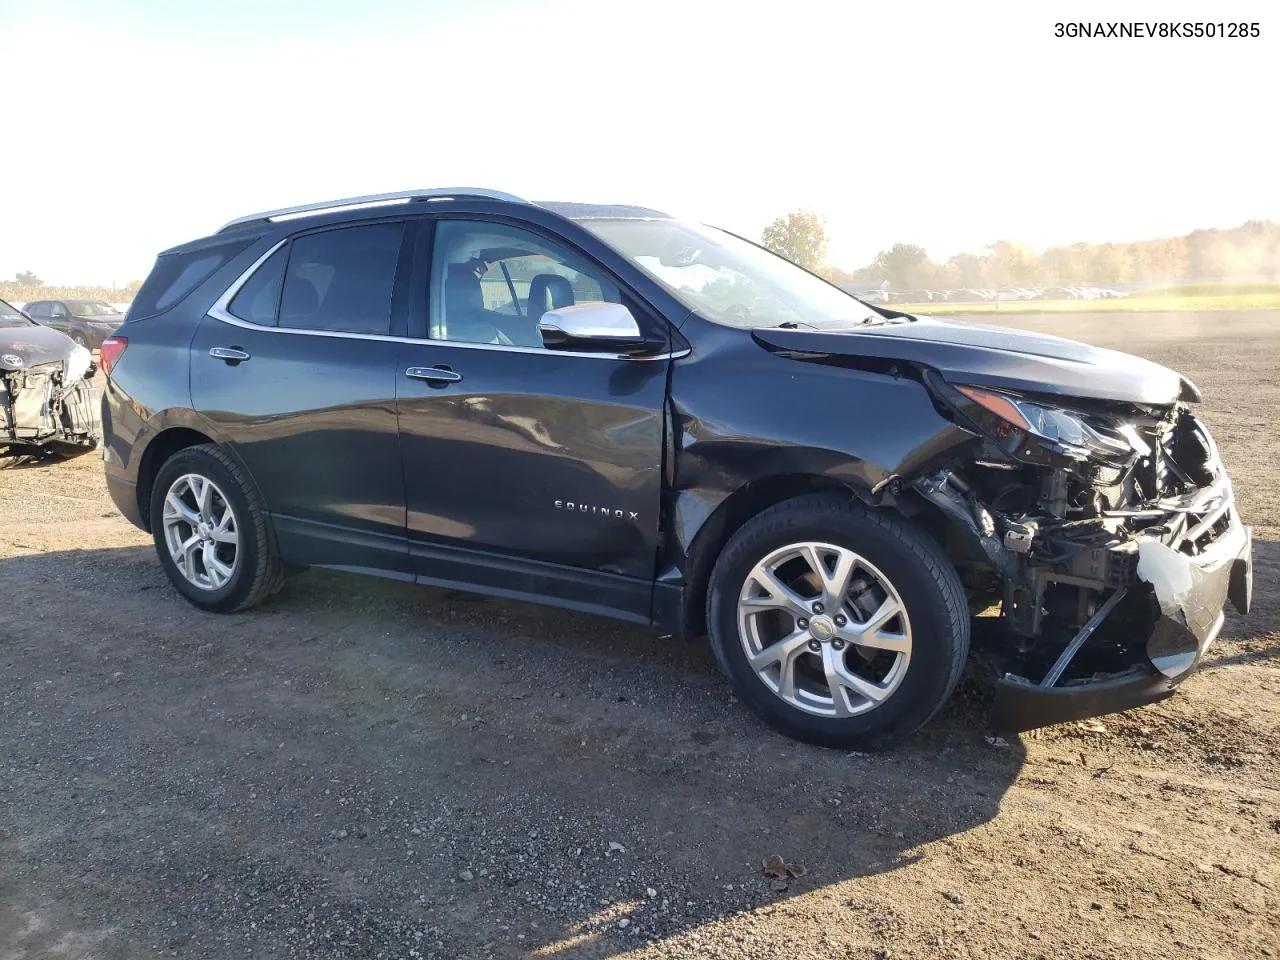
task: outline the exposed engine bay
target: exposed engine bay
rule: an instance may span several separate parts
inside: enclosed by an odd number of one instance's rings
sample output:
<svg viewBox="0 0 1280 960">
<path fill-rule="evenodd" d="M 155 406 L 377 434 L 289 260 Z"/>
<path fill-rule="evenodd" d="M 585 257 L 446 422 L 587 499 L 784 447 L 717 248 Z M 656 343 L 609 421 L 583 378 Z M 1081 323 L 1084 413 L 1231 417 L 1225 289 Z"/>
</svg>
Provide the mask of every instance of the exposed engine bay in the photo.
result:
<svg viewBox="0 0 1280 960">
<path fill-rule="evenodd" d="M 99 441 L 100 426 L 91 383 L 96 367 L 88 350 L 77 345 L 62 359 L 31 363 L 21 354 L 0 349 L 0 455 L 18 456 L 44 452 L 72 455 L 93 449 Z"/>
<path fill-rule="evenodd" d="M 930 385 L 981 436 L 981 447 L 973 461 L 951 463 L 913 481 L 912 487 L 951 520 L 948 545 L 963 574 L 973 614 L 999 605 L 1005 661 L 996 710 L 997 725 L 1016 730 L 1126 706 L 1091 703 L 1089 697 L 1049 699 L 1043 719 L 1025 694 L 1129 689 L 1135 702 L 1151 700 L 1154 685 L 1168 690 L 1193 670 L 1222 627 L 1226 600 L 1245 613 L 1251 602 L 1250 534 L 1236 515 L 1232 490 L 1210 434 L 1183 401 L 1157 406 L 1115 401 L 1062 399 L 935 382 Z M 1001 724 L 1001 697 L 1014 703 Z"/>
</svg>

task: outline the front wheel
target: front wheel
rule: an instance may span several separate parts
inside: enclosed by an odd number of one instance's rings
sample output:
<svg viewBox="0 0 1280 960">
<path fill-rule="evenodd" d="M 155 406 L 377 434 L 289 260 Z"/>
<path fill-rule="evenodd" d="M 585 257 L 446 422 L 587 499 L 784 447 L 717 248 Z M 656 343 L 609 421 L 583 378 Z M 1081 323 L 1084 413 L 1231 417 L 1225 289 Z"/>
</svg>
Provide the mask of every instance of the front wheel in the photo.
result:
<svg viewBox="0 0 1280 960">
<path fill-rule="evenodd" d="M 172 456 L 160 469 L 153 484 L 150 513 L 152 533 L 159 559 L 173 585 L 195 606 L 214 612 L 232 612 L 248 609 L 278 590 L 283 582 L 283 570 L 259 496 L 236 462 L 212 444 L 184 448 Z"/>
<path fill-rule="evenodd" d="M 729 540 L 714 568 L 708 594 L 707 624 L 716 658 L 741 698 L 776 729 L 797 739 L 840 748 L 881 749 L 900 741 L 928 721 L 949 697 L 960 675 L 969 646 L 968 608 L 957 572 L 937 544 L 922 531 L 896 515 L 866 509 L 846 498 L 820 493 L 776 504 L 747 523 Z"/>
</svg>

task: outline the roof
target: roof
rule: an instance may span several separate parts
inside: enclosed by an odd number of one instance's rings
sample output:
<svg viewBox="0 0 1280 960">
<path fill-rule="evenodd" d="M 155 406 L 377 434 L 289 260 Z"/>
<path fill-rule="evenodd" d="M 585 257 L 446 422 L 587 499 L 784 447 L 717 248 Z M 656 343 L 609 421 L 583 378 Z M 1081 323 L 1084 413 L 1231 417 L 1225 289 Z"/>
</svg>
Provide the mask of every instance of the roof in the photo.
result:
<svg viewBox="0 0 1280 960">
<path fill-rule="evenodd" d="M 673 219 L 669 214 L 639 206 L 615 204 L 595 204 L 576 202 L 554 201 L 536 201 L 537 205 L 567 218 L 576 220 L 597 219 Z"/>
<path fill-rule="evenodd" d="M 237 228 L 266 224 L 279 219 L 289 219 L 407 202 L 481 198 L 519 205 L 529 203 L 516 195 L 485 188 L 465 188 L 427 188 L 317 202 L 262 212 L 236 218 L 221 227 L 217 232 L 221 234 Z M 536 205 L 564 217 L 577 220 L 594 219 L 671 219 L 668 214 L 633 205 L 606 205 L 571 202 L 541 201 Z"/>
</svg>

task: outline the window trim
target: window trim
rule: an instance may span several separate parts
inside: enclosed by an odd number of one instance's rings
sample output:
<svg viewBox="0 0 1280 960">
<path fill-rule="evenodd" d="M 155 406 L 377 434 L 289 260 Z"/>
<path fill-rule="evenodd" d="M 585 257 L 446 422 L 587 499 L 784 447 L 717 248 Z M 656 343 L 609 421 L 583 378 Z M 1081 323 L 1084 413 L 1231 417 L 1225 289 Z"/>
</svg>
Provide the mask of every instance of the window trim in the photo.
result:
<svg viewBox="0 0 1280 960">
<path fill-rule="evenodd" d="M 460 349 L 484 350 L 544 356 L 575 357 L 600 360 L 637 362 L 681 359 L 692 352 L 689 347 L 640 356 L 602 352 L 549 350 L 544 347 L 529 347 L 474 343 L 388 334 L 369 334 L 262 325 L 240 319 L 229 312 L 228 305 L 253 274 L 277 251 L 296 237 L 331 229 L 341 229 L 346 223 L 286 236 L 272 244 L 230 284 L 205 313 L 210 318 L 234 327 L 266 333 L 323 337 L 348 340 L 386 342 Z M 416 280 L 418 264 L 429 263 L 433 254 L 435 225 L 440 217 L 393 218 L 426 233 L 426 243 L 410 239 L 414 262 L 410 276 Z M 587 261 L 599 267 L 625 295 L 631 289 L 616 280 L 613 273 L 591 257 L 586 256 Z M 526 223 L 510 220 L 511 225 L 528 229 L 537 234 L 544 232 Z M 645 312 L 661 317 L 643 300 Z M 411 325 L 416 320 L 411 306 L 407 315 Z M 565 244 L 583 255 L 576 244 Z M 458 215 L 455 219 L 476 219 L 465 215 Z M 674 330 L 674 326 L 663 318 L 669 329 Z M 429 269 L 428 265 L 428 293 L 424 300 L 429 298 Z"/>
<path fill-rule="evenodd" d="M 273 330 L 288 329 L 258 324 L 244 320 L 231 314 L 229 310 L 230 303 L 248 281 L 270 258 L 274 254 L 288 243 L 291 238 L 285 237 L 272 245 L 236 278 L 210 307 L 206 312 L 214 318 L 233 325 L 256 330 Z M 279 313 L 279 305 L 277 301 L 276 317 L 278 321 Z"/>
</svg>

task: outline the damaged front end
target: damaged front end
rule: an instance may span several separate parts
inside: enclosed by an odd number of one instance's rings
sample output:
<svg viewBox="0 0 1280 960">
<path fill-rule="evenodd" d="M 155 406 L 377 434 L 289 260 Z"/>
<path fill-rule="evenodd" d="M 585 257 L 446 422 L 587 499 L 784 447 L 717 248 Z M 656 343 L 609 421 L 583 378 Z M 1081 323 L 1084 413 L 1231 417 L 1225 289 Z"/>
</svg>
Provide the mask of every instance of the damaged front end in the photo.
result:
<svg viewBox="0 0 1280 960">
<path fill-rule="evenodd" d="M 1013 732 L 1119 710 L 1167 697 L 1196 667 L 1222 627 L 1226 601 L 1248 613 L 1252 593 L 1251 534 L 1236 512 L 1232 489 L 1211 436 L 1186 405 L 1199 396 L 1185 381 L 1181 398 L 1167 404 L 1080 400 L 951 384 L 934 374 L 925 379 L 943 411 L 982 436 L 975 456 L 914 479 L 914 489 L 949 518 L 949 546 L 963 573 L 974 613 L 999 605 L 998 640 L 990 654 L 1001 670 L 992 725 Z"/>
<path fill-rule="evenodd" d="M 45 356 L 29 357 L 0 348 L 0 455 L 19 456 L 51 452 L 72 455 L 94 449 L 99 441 L 101 430 L 91 382 L 96 369 L 89 350 L 73 344 L 62 359 L 49 359 Z"/>
</svg>

